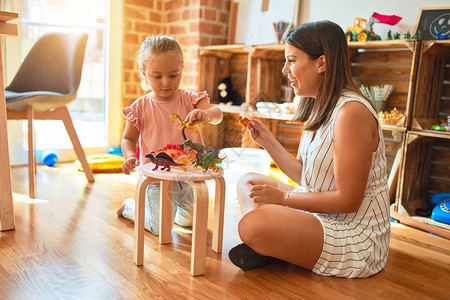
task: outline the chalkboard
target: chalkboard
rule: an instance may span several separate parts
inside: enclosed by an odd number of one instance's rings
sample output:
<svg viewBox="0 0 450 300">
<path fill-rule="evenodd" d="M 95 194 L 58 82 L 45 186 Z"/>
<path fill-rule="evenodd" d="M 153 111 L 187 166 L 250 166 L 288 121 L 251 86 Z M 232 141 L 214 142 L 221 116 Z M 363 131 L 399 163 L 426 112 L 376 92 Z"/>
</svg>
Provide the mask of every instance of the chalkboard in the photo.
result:
<svg viewBox="0 0 450 300">
<path fill-rule="evenodd" d="M 450 6 L 446 7 L 421 8 L 417 22 L 413 33 L 417 33 L 417 29 L 421 31 L 422 40 L 436 40 L 440 31 L 441 36 L 448 35 L 450 40 Z"/>
</svg>

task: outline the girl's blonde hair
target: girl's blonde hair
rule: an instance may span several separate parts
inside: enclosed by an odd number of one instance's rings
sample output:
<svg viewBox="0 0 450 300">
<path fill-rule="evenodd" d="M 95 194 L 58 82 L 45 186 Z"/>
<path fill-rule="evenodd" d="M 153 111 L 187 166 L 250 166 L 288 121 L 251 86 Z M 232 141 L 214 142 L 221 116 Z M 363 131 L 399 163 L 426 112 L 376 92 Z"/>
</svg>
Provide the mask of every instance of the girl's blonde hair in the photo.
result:
<svg viewBox="0 0 450 300">
<path fill-rule="evenodd" d="M 168 36 L 162 35 L 157 36 L 150 36 L 145 39 L 138 51 L 137 59 L 137 63 L 140 71 L 142 89 L 147 90 L 151 90 L 147 82 L 143 73 L 145 67 L 145 63 L 152 59 L 156 55 L 172 51 L 179 55 L 180 61 L 183 65 L 183 53 L 181 48 L 179 44 L 175 38 Z"/>
</svg>

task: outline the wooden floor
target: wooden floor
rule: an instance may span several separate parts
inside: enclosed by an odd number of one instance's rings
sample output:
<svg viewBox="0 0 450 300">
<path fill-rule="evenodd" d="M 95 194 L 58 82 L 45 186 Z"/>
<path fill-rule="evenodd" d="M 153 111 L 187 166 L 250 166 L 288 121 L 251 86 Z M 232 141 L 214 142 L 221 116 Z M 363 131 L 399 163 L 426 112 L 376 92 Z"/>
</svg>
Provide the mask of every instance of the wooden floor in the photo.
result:
<svg viewBox="0 0 450 300">
<path fill-rule="evenodd" d="M 54 168 L 38 166 L 36 200 L 27 199 L 27 168 L 18 166 L 12 169 L 16 227 L 13 231 L 0 232 L 0 299 L 173 299 L 396 299 L 450 299 L 450 241 L 398 224 L 393 224 L 388 263 L 384 270 L 375 276 L 365 279 L 348 279 L 323 277 L 298 267 L 285 263 L 271 265 L 260 269 L 244 272 L 234 266 L 228 259 L 228 250 L 240 241 L 237 232 L 237 225 L 239 218 L 238 208 L 234 199 L 227 199 L 224 236 L 224 250 L 222 254 L 217 254 L 211 250 L 211 233 L 209 229 L 206 269 L 206 275 L 193 278 L 189 274 L 191 233 L 180 227 L 173 228 L 173 244 L 159 245 L 157 238 L 146 231 L 144 267 L 137 267 L 133 262 L 133 222 L 117 217 L 115 211 L 125 198 L 134 196 L 134 183 L 137 177 L 118 174 L 96 174 L 96 183 L 88 184 L 83 173 L 78 173 L 70 167 Z"/>
</svg>

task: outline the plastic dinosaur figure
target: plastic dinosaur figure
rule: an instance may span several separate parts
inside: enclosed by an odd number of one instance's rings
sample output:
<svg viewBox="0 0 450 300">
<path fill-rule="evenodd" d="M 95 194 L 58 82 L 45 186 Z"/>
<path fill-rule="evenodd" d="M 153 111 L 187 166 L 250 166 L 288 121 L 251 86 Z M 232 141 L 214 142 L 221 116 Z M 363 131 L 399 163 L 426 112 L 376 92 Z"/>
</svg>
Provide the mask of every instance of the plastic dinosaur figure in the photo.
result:
<svg viewBox="0 0 450 300">
<path fill-rule="evenodd" d="M 197 152 L 198 151 L 192 150 L 188 154 L 181 156 L 177 159 L 177 163 L 183 164 L 183 168 L 182 166 L 183 171 L 186 171 L 186 165 L 192 162 L 196 162 Z"/>
<path fill-rule="evenodd" d="M 145 155 L 145 157 L 149 158 L 154 165 L 155 163 L 155 167 L 151 170 L 156 171 L 161 165 L 161 170 L 165 170 L 170 171 L 172 165 L 173 166 L 179 166 L 184 167 L 183 165 L 175 162 L 167 153 L 161 152 L 156 155 L 156 157 L 151 153 Z"/>
<path fill-rule="evenodd" d="M 177 114 L 173 113 L 172 113 L 170 117 L 173 122 L 176 118 L 178 120 L 180 124 L 178 128 L 180 131 L 184 129 L 184 128 L 193 129 L 193 132 L 192 134 L 194 137 L 197 133 L 197 129 L 196 125 L 203 123 L 209 123 L 206 121 L 195 121 L 191 123 L 188 123 L 188 122 L 181 119 Z"/>
<path fill-rule="evenodd" d="M 196 161 L 195 163 L 194 161 L 194 166 L 195 168 L 200 167 L 204 170 L 202 171 L 205 172 L 209 169 L 214 170 L 212 171 L 216 172 L 220 169 L 219 168 L 216 164 L 220 162 L 225 159 L 225 157 L 221 158 L 218 157 L 218 150 L 213 150 L 212 152 L 208 152 L 207 154 L 203 156 L 201 162 Z"/>
<path fill-rule="evenodd" d="M 201 144 L 192 142 L 191 140 L 185 140 L 181 146 L 183 147 L 181 148 L 189 147 L 193 150 L 195 150 L 198 154 L 202 154 L 206 152 L 212 151 L 215 149 L 211 146 L 205 146 Z"/>
</svg>

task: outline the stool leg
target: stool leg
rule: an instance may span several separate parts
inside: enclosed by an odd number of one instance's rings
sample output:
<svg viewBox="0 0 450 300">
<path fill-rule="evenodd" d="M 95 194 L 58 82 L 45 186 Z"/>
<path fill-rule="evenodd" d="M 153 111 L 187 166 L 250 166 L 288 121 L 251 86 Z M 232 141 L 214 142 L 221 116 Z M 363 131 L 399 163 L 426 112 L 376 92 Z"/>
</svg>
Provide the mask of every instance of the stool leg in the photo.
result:
<svg viewBox="0 0 450 300">
<path fill-rule="evenodd" d="M 172 200 L 171 193 L 173 186 L 173 182 L 171 181 L 161 180 L 160 195 L 160 225 L 159 240 L 160 244 L 166 244 L 172 241 L 171 233 L 172 229 Z"/>
<path fill-rule="evenodd" d="M 191 263 L 191 267 L 190 272 L 192 276 L 202 275 L 205 273 L 206 253 L 207 224 L 208 214 L 208 191 L 206 183 L 203 180 L 198 182 L 189 182 L 193 189 L 194 195 L 194 204 L 192 238 Z"/>
<path fill-rule="evenodd" d="M 145 205 L 146 189 L 148 185 L 152 182 L 151 178 L 142 175 L 138 182 L 136 187 L 135 208 L 135 213 L 134 236 L 134 261 L 137 266 L 143 265 L 144 245 L 144 231 Z"/>
<path fill-rule="evenodd" d="M 224 218 L 225 198 L 225 182 L 223 177 L 215 179 L 215 193 L 214 216 L 214 220 L 212 242 L 212 249 L 217 253 L 222 253 L 223 237 Z"/>
</svg>

